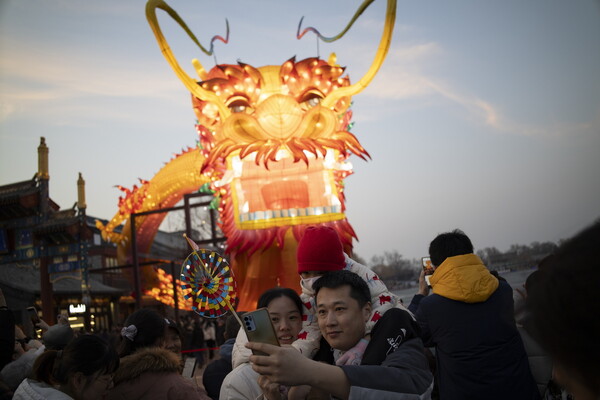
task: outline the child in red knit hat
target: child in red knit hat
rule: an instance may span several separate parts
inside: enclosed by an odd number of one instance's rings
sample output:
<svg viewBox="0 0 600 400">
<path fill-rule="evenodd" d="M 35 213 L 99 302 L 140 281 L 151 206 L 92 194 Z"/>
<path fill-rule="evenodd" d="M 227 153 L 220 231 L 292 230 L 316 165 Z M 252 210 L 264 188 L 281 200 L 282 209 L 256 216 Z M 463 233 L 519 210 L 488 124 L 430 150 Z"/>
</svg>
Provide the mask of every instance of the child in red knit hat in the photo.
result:
<svg viewBox="0 0 600 400">
<path fill-rule="evenodd" d="M 372 313 L 366 327 L 366 336 L 354 348 L 347 351 L 343 354 L 334 354 L 337 365 L 358 365 L 367 346 L 371 330 L 379 318 L 388 310 L 395 307 L 401 308 L 408 311 L 399 301 L 398 297 L 387 290 L 385 285 L 372 270 L 348 257 L 344 252 L 342 244 L 337 233 L 333 228 L 326 226 L 312 226 L 307 228 L 298 246 L 297 255 L 298 272 L 301 277 L 302 294 L 300 296 L 304 304 L 303 317 L 303 328 L 299 334 L 298 339 L 291 345 L 311 359 L 318 349 L 321 336 L 315 313 L 315 298 L 312 284 L 320 277 L 329 271 L 345 269 L 358 275 L 364 279 L 368 285 L 371 295 Z"/>
</svg>

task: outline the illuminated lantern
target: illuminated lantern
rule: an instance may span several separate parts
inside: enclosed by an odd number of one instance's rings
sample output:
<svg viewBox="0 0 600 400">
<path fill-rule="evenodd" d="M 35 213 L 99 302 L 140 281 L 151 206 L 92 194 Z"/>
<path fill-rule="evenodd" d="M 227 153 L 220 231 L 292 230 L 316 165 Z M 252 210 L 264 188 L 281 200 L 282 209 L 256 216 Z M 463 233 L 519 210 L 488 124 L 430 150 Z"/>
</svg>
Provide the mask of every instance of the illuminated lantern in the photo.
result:
<svg viewBox="0 0 600 400">
<path fill-rule="evenodd" d="M 163 0 L 151 0 L 147 2 L 146 15 L 163 54 L 177 75 L 191 93 L 194 110 L 198 119 L 197 129 L 201 146 L 200 150 L 188 150 L 171 161 L 150 181 L 130 192 L 119 204 L 119 213 L 105 226 L 99 225 L 105 236 L 118 243 L 122 258 L 126 258 L 129 247 L 130 229 L 127 223 L 122 234 L 115 233 L 114 228 L 128 219 L 129 213 L 171 206 L 207 182 L 217 197 L 221 228 L 227 238 L 226 250 L 238 281 L 240 310 L 254 309 L 258 296 L 265 290 L 279 285 L 300 290 L 296 262 L 297 244 L 307 226 L 315 224 L 327 225 L 336 229 L 347 252 L 351 251 L 355 233 L 346 219 L 342 180 L 353 172 L 348 158 L 352 153 L 364 159 L 369 156 L 356 137 L 349 132 L 351 116 L 350 105 L 352 96 L 365 88 L 376 74 L 388 51 L 394 24 L 396 9 L 396 0 L 388 0 L 384 30 L 374 61 L 365 75 L 352 85 L 333 55 L 327 61 L 315 58 L 298 61 L 291 59 L 281 64 L 256 68 L 242 63 L 235 65 L 220 64 L 207 72 L 196 59 L 193 63 L 201 81 L 194 80 L 182 69 L 173 55 L 160 29 L 156 16 L 156 8 L 166 11 L 208 55 L 213 53 L 203 48 L 180 17 Z M 140 251 L 148 250 L 164 214 L 136 218 L 136 235 Z M 313 28 L 305 29 L 298 37 L 311 30 L 327 41 L 332 41 L 342 36 L 372 0 L 366 0 L 344 31 L 335 38 L 324 38 Z"/>
</svg>

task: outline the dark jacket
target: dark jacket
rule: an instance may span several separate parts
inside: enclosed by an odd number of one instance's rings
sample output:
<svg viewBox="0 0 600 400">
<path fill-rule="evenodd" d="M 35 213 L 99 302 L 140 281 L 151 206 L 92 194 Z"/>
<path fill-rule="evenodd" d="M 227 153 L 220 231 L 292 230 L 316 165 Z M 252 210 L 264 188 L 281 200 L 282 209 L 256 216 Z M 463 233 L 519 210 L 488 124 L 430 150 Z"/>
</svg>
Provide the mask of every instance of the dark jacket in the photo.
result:
<svg viewBox="0 0 600 400">
<path fill-rule="evenodd" d="M 397 308 L 393 308 L 385 312 L 383 316 L 375 325 L 371 333 L 371 338 L 364 354 L 360 365 L 347 365 L 341 366 L 351 385 L 350 399 L 429 399 L 433 385 L 433 378 L 431 374 L 425 357 L 423 344 L 418 335 L 419 327 L 408 312 Z M 326 341 L 322 338 L 320 349 L 313 359 L 334 364 L 331 348 Z"/>
<path fill-rule="evenodd" d="M 430 280 L 434 294 L 426 297 L 416 295 L 411 308 L 417 306 L 416 317 L 421 329 L 423 341 L 427 347 L 436 346 L 436 376 L 441 400 L 456 399 L 462 400 L 477 399 L 540 399 L 539 393 L 531 374 L 526 353 L 514 321 L 512 291 L 510 285 L 493 277 L 475 254 L 447 258 L 436 270 Z"/>
<path fill-rule="evenodd" d="M 193 383 L 180 375 L 180 361 L 176 355 L 165 349 L 156 347 L 142 349 L 121 359 L 120 365 L 114 376 L 114 386 L 107 395 L 108 400 L 160 399 L 177 400 L 186 400 L 190 399 L 207 400 L 208 396 Z"/>
<path fill-rule="evenodd" d="M 219 395 L 223 381 L 228 374 L 232 371 L 232 350 L 235 342 L 235 338 L 227 340 L 221 345 L 219 355 L 220 353 L 220 358 L 208 364 L 203 374 L 203 384 L 210 398 L 214 400 L 219 400 Z"/>
<path fill-rule="evenodd" d="M 5 307 L 0 310 L 0 371 L 6 365 L 11 362 L 15 344 L 15 320 L 13 312 Z"/>
</svg>

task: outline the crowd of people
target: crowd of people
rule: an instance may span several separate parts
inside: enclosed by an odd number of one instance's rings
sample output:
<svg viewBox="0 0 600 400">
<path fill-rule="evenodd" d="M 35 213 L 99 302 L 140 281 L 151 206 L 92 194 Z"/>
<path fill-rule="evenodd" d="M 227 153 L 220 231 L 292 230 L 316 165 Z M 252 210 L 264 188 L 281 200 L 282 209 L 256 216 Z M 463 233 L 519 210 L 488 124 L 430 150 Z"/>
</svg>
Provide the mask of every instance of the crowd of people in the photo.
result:
<svg viewBox="0 0 600 400">
<path fill-rule="evenodd" d="M 118 329 L 118 341 L 102 335 L 74 333 L 64 316 L 53 326 L 40 322 L 43 333 L 39 341 L 25 336 L 0 292 L 0 399 L 262 399 L 268 400 L 295 399 L 559 399 L 600 400 L 600 317 L 600 303 L 594 298 L 600 287 L 600 266 L 595 252 L 600 246 L 600 221 L 560 246 L 556 253 L 544 259 L 522 288 L 513 288 L 500 276 L 487 268 L 475 253 L 470 238 L 459 229 L 437 235 L 429 245 L 429 253 L 434 270 L 427 283 L 422 272 L 418 291 L 407 308 L 374 273 L 345 254 L 336 231 L 325 226 L 308 227 L 299 244 L 297 257 L 302 293 L 283 287 L 269 289 L 260 296 L 257 307 L 267 310 L 280 346 L 249 341 L 235 314 L 217 321 L 186 316 L 178 324 L 151 308 L 142 308 L 130 314 Z M 182 348 L 197 349 L 190 356 L 182 354 Z"/>
</svg>

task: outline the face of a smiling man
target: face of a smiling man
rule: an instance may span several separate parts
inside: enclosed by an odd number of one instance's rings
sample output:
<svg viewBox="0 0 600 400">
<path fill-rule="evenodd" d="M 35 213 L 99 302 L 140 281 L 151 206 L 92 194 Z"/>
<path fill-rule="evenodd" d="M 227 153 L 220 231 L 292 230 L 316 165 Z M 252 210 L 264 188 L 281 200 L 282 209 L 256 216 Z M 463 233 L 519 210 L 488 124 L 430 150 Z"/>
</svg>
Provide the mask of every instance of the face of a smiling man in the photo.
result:
<svg viewBox="0 0 600 400">
<path fill-rule="evenodd" d="M 365 325 L 371 313 L 371 305 L 368 303 L 361 307 L 356 299 L 350 296 L 351 289 L 349 285 L 344 285 L 335 289 L 323 287 L 318 291 L 316 302 L 319 328 L 323 336 L 332 348 L 343 351 L 347 351 L 353 347 L 364 337 L 365 331 Z"/>
</svg>

